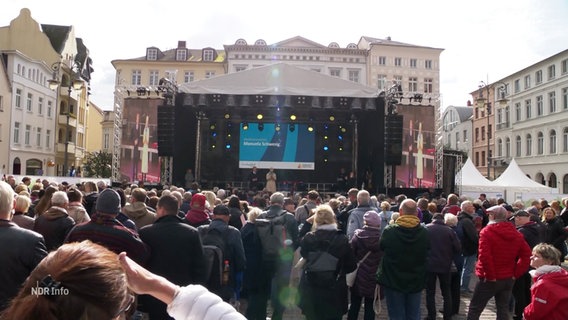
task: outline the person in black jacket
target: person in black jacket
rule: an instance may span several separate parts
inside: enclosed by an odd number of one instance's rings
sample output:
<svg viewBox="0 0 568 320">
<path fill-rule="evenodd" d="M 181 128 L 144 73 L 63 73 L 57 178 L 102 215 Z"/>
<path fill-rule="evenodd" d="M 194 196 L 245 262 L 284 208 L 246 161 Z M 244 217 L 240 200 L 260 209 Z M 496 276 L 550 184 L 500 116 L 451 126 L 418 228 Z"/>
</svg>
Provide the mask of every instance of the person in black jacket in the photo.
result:
<svg viewBox="0 0 568 320">
<path fill-rule="evenodd" d="M 32 271 L 47 254 L 46 245 L 43 236 L 35 232 L 21 228 L 11 221 L 12 215 L 12 211 L 15 205 L 14 192 L 10 185 L 2 181 L 0 183 L 0 245 L 0 284 L 0 311 L 6 308 L 9 300 L 16 296 L 21 286 Z"/>
<path fill-rule="evenodd" d="M 472 292 L 469 288 L 470 277 L 474 270 L 477 259 L 479 236 L 473 221 L 473 217 L 475 213 L 475 207 L 471 201 L 464 201 L 461 205 L 461 211 L 458 215 L 458 224 L 456 230 L 462 246 L 462 254 L 464 261 L 461 279 L 461 291 L 465 293 Z"/>
<path fill-rule="evenodd" d="M 147 269 L 164 277 L 175 284 L 181 286 L 186 286 L 190 284 L 203 284 L 205 280 L 206 267 L 201 240 L 197 229 L 189 225 L 177 216 L 179 205 L 178 199 L 171 195 L 165 195 L 160 198 L 157 205 L 157 213 L 158 219 L 152 224 L 144 227 L 139 230 L 140 239 L 150 247 L 150 254 L 147 264 Z M 168 319 L 166 304 L 150 296 L 145 295 L 140 297 L 141 310 L 149 313 L 151 319 Z"/>
</svg>

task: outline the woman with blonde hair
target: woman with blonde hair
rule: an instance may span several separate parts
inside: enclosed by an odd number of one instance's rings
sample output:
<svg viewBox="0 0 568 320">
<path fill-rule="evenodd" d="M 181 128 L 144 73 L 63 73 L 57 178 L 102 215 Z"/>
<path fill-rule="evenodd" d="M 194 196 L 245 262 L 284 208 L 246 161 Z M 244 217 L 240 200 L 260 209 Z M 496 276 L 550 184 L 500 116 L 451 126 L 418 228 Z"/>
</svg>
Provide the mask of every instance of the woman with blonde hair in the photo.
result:
<svg viewBox="0 0 568 320">
<path fill-rule="evenodd" d="M 561 262 L 563 262 L 566 255 L 568 254 L 565 241 L 567 238 L 568 231 L 564 227 L 563 223 L 557 215 L 555 210 L 551 206 L 543 209 L 542 221 L 544 222 L 545 236 L 544 242 L 552 245 L 562 253 L 560 259 Z"/>
<path fill-rule="evenodd" d="M 387 201 L 382 201 L 380 205 L 381 211 L 379 215 L 381 222 L 380 228 L 381 232 L 381 235 L 384 230 L 390 223 L 390 221 L 392 217 L 393 211 L 391 211 L 391 206 L 389 202 Z"/>
<path fill-rule="evenodd" d="M 28 229 L 29 230 L 33 230 L 34 223 L 34 219 L 26 215 L 30 206 L 31 202 L 30 198 L 22 195 L 17 195 L 16 200 L 15 209 L 12 221 L 22 228 Z"/>
<path fill-rule="evenodd" d="M 300 298 L 299 305 L 307 320 L 326 319 L 341 319 L 348 309 L 348 295 L 345 274 L 356 270 L 356 260 L 347 237 L 338 230 L 334 213 L 330 205 L 321 205 L 316 208 L 313 217 L 315 230 L 308 233 L 302 238 L 300 253 L 302 258 L 306 260 L 299 287 Z"/>
<path fill-rule="evenodd" d="M 36 218 L 41 215 L 50 208 L 52 195 L 59 189 L 53 186 L 48 186 L 45 191 L 44 195 L 42 196 L 37 204 L 34 209 Z"/>
</svg>

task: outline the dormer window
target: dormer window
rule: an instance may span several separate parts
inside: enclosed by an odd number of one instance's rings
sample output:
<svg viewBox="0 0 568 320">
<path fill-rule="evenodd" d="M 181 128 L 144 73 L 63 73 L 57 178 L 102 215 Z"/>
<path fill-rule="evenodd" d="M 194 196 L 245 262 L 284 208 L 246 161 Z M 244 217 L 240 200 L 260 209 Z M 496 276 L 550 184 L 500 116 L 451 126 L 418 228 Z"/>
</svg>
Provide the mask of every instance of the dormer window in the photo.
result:
<svg viewBox="0 0 568 320">
<path fill-rule="evenodd" d="M 157 60 L 158 52 L 157 48 L 148 48 L 147 50 L 146 59 L 149 60 Z"/>
<path fill-rule="evenodd" d="M 329 48 L 336 49 L 340 48 L 339 44 L 335 42 L 331 42 L 328 46 Z"/>
<path fill-rule="evenodd" d="M 187 61 L 187 49 L 183 48 L 176 50 L 176 61 Z"/>
<path fill-rule="evenodd" d="M 235 45 L 244 45 L 246 46 L 247 44 L 246 40 L 245 40 L 241 38 L 242 39 L 238 39 L 235 43 Z"/>
<path fill-rule="evenodd" d="M 261 39 L 260 39 L 256 41 L 255 44 L 257 46 L 265 46 L 267 45 L 265 40 Z"/>
<path fill-rule="evenodd" d="M 214 61 L 215 55 L 215 51 L 212 49 L 203 49 L 203 55 L 202 57 L 203 61 Z"/>
<path fill-rule="evenodd" d="M 358 49 L 357 45 L 355 43 L 351 43 L 347 45 L 347 49 Z"/>
</svg>

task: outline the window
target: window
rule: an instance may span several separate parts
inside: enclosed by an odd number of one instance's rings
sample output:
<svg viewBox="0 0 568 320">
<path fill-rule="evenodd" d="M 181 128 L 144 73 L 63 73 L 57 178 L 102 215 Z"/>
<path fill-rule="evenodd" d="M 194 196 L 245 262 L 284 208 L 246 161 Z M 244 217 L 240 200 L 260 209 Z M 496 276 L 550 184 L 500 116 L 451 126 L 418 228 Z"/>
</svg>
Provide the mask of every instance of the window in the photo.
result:
<svg viewBox="0 0 568 320">
<path fill-rule="evenodd" d="M 4 100 L 2 95 L 0 95 L 0 112 L 3 112 L 4 110 L 4 106 L 3 104 Z"/>
<path fill-rule="evenodd" d="M 21 100 L 22 90 L 20 89 L 16 89 L 15 104 L 16 108 L 21 108 Z"/>
<path fill-rule="evenodd" d="M 498 157 L 501 157 L 503 154 L 502 150 L 503 148 L 503 144 L 502 139 L 498 139 L 497 142 L 497 153 Z"/>
<path fill-rule="evenodd" d="M 542 116 L 543 114 L 543 97 L 544 96 L 540 95 L 536 97 L 537 115 L 538 116 Z"/>
<path fill-rule="evenodd" d="M 478 142 L 479 140 L 479 128 L 475 128 L 475 141 Z"/>
<path fill-rule="evenodd" d="M 43 115 L 43 101 L 44 101 L 42 97 L 39 97 L 38 100 L 38 113 L 39 115 Z"/>
<path fill-rule="evenodd" d="M 51 130 L 46 130 L 46 138 L 45 143 L 46 148 L 50 148 L 51 146 Z"/>
<path fill-rule="evenodd" d="M 38 127 L 36 130 L 36 143 L 37 147 L 41 147 L 41 130 L 42 132 L 41 128 Z"/>
<path fill-rule="evenodd" d="M 542 70 L 539 70 L 535 72 L 535 83 L 536 85 L 541 84 L 543 79 L 542 74 Z"/>
<path fill-rule="evenodd" d="M 531 86 L 531 79 L 530 75 L 526 75 L 524 79 L 524 89 L 529 89 Z"/>
<path fill-rule="evenodd" d="M 549 144 L 550 142 L 549 148 L 550 154 L 556 154 L 556 134 L 555 130 L 551 130 L 549 136 Z"/>
<path fill-rule="evenodd" d="M 359 83 L 359 71 L 357 70 L 349 70 L 348 73 L 349 80 L 356 83 Z"/>
<path fill-rule="evenodd" d="M 460 143 L 460 138 L 459 131 L 455 133 L 456 145 L 459 141 Z"/>
<path fill-rule="evenodd" d="M 451 146 L 451 133 L 448 133 L 447 138 L 447 144 Z"/>
<path fill-rule="evenodd" d="M 19 144 L 20 125 L 20 122 L 15 122 L 14 125 L 14 135 L 13 140 L 14 144 Z"/>
<path fill-rule="evenodd" d="M 410 67 L 413 68 L 417 68 L 417 59 L 410 59 Z"/>
<path fill-rule="evenodd" d="M 47 116 L 51 118 L 52 116 L 52 101 L 48 101 L 47 104 Z"/>
<path fill-rule="evenodd" d="M 108 148 L 109 150 L 110 142 L 110 135 L 107 128 L 105 131 L 103 137 L 103 149 L 107 150 Z"/>
<path fill-rule="evenodd" d="M 132 74 L 131 83 L 133 85 L 141 85 L 141 70 L 132 70 Z"/>
<path fill-rule="evenodd" d="M 378 59 L 378 64 L 384 66 L 386 65 L 386 60 L 387 60 L 385 56 L 379 56 Z"/>
<path fill-rule="evenodd" d="M 393 82 L 397 85 L 402 85 L 402 78 L 403 80 L 402 76 L 398 75 L 394 75 L 396 76 L 393 76 Z"/>
<path fill-rule="evenodd" d="M 158 85 L 159 83 L 159 71 L 157 70 L 150 70 L 150 77 L 149 85 Z"/>
<path fill-rule="evenodd" d="M 433 91 L 433 79 L 431 78 L 425 78 L 424 81 L 424 93 L 432 93 Z"/>
<path fill-rule="evenodd" d="M 521 155 L 521 138 L 522 137 L 518 136 L 516 138 L 516 157 L 520 157 Z"/>
<path fill-rule="evenodd" d="M 497 112 L 497 123 L 498 125 L 503 123 L 503 114 L 502 116 L 503 111 L 502 109 L 498 109 Z M 498 126 L 498 130 L 500 127 L 502 126 Z"/>
<path fill-rule="evenodd" d="M 542 132 L 539 132 L 537 136 L 537 154 L 542 155 L 544 152 L 544 137 Z"/>
<path fill-rule="evenodd" d="M 566 59 L 561 61 L 561 75 L 563 75 L 567 73 L 568 73 L 568 59 Z"/>
<path fill-rule="evenodd" d="M 206 71 L 205 73 L 205 77 L 206 79 L 211 78 L 215 76 L 215 72 L 213 71 Z"/>
<path fill-rule="evenodd" d="M 409 80 L 409 89 L 407 89 L 411 92 L 415 92 L 418 91 L 418 78 L 414 77 L 410 77 Z"/>
<path fill-rule="evenodd" d="M 246 70 L 247 66 L 245 65 L 236 65 L 234 66 L 235 68 L 235 72 L 238 72 Z"/>
<path fill-rule="evenodd" d="M 516 122 L 522 121 L 521 120 L 521 105 L 520 103 L 516 103 L 515 106 L 515 116 Z"/>
<path fill-rule="evenodd" d="M 485 141 L 486 137 L 486 128 L 487 127 L 483 126 L 481 128 L 481 137 L 482 141 Z"/>
<path fill-rule="evenodd" d="M 477 166 L 481 165 L 479 163 L 479 152 L 476 152 L 475 155 L 475 162 L 476 166 Z"/>
<path fill-rule="evenodd" d="M 184 74 L 184 83 L 194 82 L 194 72 L 192 71 L 185 71 Z"/>
<path fill-rule="evenodd" d="M 532 154 L 532 138 L 531 134 L 527 134 L 526 137 L 526 155 L 529 156 Z"/>
<path fill-rule="evenodd" d="M 158 52 L 159 51 L 155 48 L 148 48 L 147 50 L 147 54 L 146 56 L 147 60 L 157 60 Z"/>
<path fill-rule="evenodd" d="M 32 93 L 28 93 L 27 96 L 26 105 L 26 109 L 28 112 L 32 112 L 33 98 L 33 97 Z"/>
<path fill-rule="evenodd" d="M 25 130 L 24 140 L 24 144 L 27 146 L 30 145 L 31 126 L 32 125 L 26 125 Z"/>
<path fill-rule="evenodd" d="M 568 109 L 568 88 L 563 88 L 562 91 L 562 106 L 564 110 Z"/>
<path fill-rule="evenodd" d="M 186 61 L 187 59 L 187 49 L 177 49 L 176 52 L 176 61 Z"/>
<path fill-rule="evenodd" d="M 568 152 L 568 127 L 565 127 L 563 131 L 563 152 Z"/>
<path fill-rule="evenodd" d="M 463 141 L 466 142 L 468 141 L 467 130 L 463 130 L 463 134 L 462 132 L 463 137 Z"/>
<path fill-rule="evenodd" d="M 398 57 L 397 56 L 394 60 L 394 62 L 395 66 L 400 67 L 402 66 L 402 58 Z"/>
<path fill-rule="evenodd" d="M 481 165 L 484 166 L 486 165 L 486 156 L 485 151 L 482 151 L 481 154 L 481 161 L 482 159 L 481 163 L 482 161 Z"/>
<path fill-rule="evenodd" d="M 514 87 L 515 93 L 519 93 L 520 91 L 520 80 L 518 79 L 517 78 L 514 82 Z"/>
<path fill-rule="evenodd" d="M 550 113 L 555 113 L 556 111 L 556 98 L 555 91 L 553 91 L 548 93 L 549 103 L 549 107 Z"/>
<path fill-rule="evenodd" d="M 526 119 L 530 119 L 532 116 L 532 108 L 531 101 L 532 100 L 529 99 L 525 100 L 525 101 Z"/>
<path fill-rule="evenodd" d="M 214 61 L 214 50 L 210 49 L 204 49 L 203 52 L 203 61 Z"/>
<path fill-rule="evenodd" d="M 505 109 L 505 122 L 508 123 L 509 123 L 510 119 L 510 113 L 509 106 L 506 106 Z"/>
<path fill-rule="evenodd" d="M 510 158 L 510 149 L 511 149 L 510 145 L 510 141 L 509 137 L 507 137 L 505 143 L 505 156 L 508 158 Z"/>
<path fill-rule="evenodd" d="M 548 80 L 556 79 L 555 78 L 555 65 L 553 64 L 548 67 Z"/>
<path fill-rule="evenodd" d="M 428 69 L 432 69 L 432 60 L 425 60 L 425 68 Z"/>
<path fill-rule="evenodd" d="M 336 77 L 340 78 L 341 76 L 341 69 L 335 68 L 331 68 L 330 71 L 330 76 Z"/>
</svg>

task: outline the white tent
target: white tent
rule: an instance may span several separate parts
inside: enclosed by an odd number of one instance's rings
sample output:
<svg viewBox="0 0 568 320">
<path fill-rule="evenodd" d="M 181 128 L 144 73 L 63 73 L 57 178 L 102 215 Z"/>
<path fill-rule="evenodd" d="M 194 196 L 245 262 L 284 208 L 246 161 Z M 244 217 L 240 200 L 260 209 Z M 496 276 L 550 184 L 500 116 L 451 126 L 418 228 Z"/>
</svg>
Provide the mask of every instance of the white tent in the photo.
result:
<svg viewBox="0 0 568 320">
<path fill-rule="evenodd" d="M 507 168 L 494 182 L 494 184 L 504 187 L 506 191 L 506 195 L 505 200 L 510 203 L 516 200 L 526 200 L 542 198 L 551 199 L 558 196 L 558 190 L 541 184 L 531 179 L 523 172 L 514 159 L 512 159 L 511 162 Z"/>
<path fill-rule="evenodd" d="M 456 175 L 455 179 L 456 185 L 460 185 L 460 194 L 473 198 L 477 198 L 480 193 L 484 193 L 489 197 L 502 197 L 505 188 L 495 184 L 491 181 L 485 178 L 477 169 L 470 158 L 468 159 L 460 170 Z"/>
</svg>

